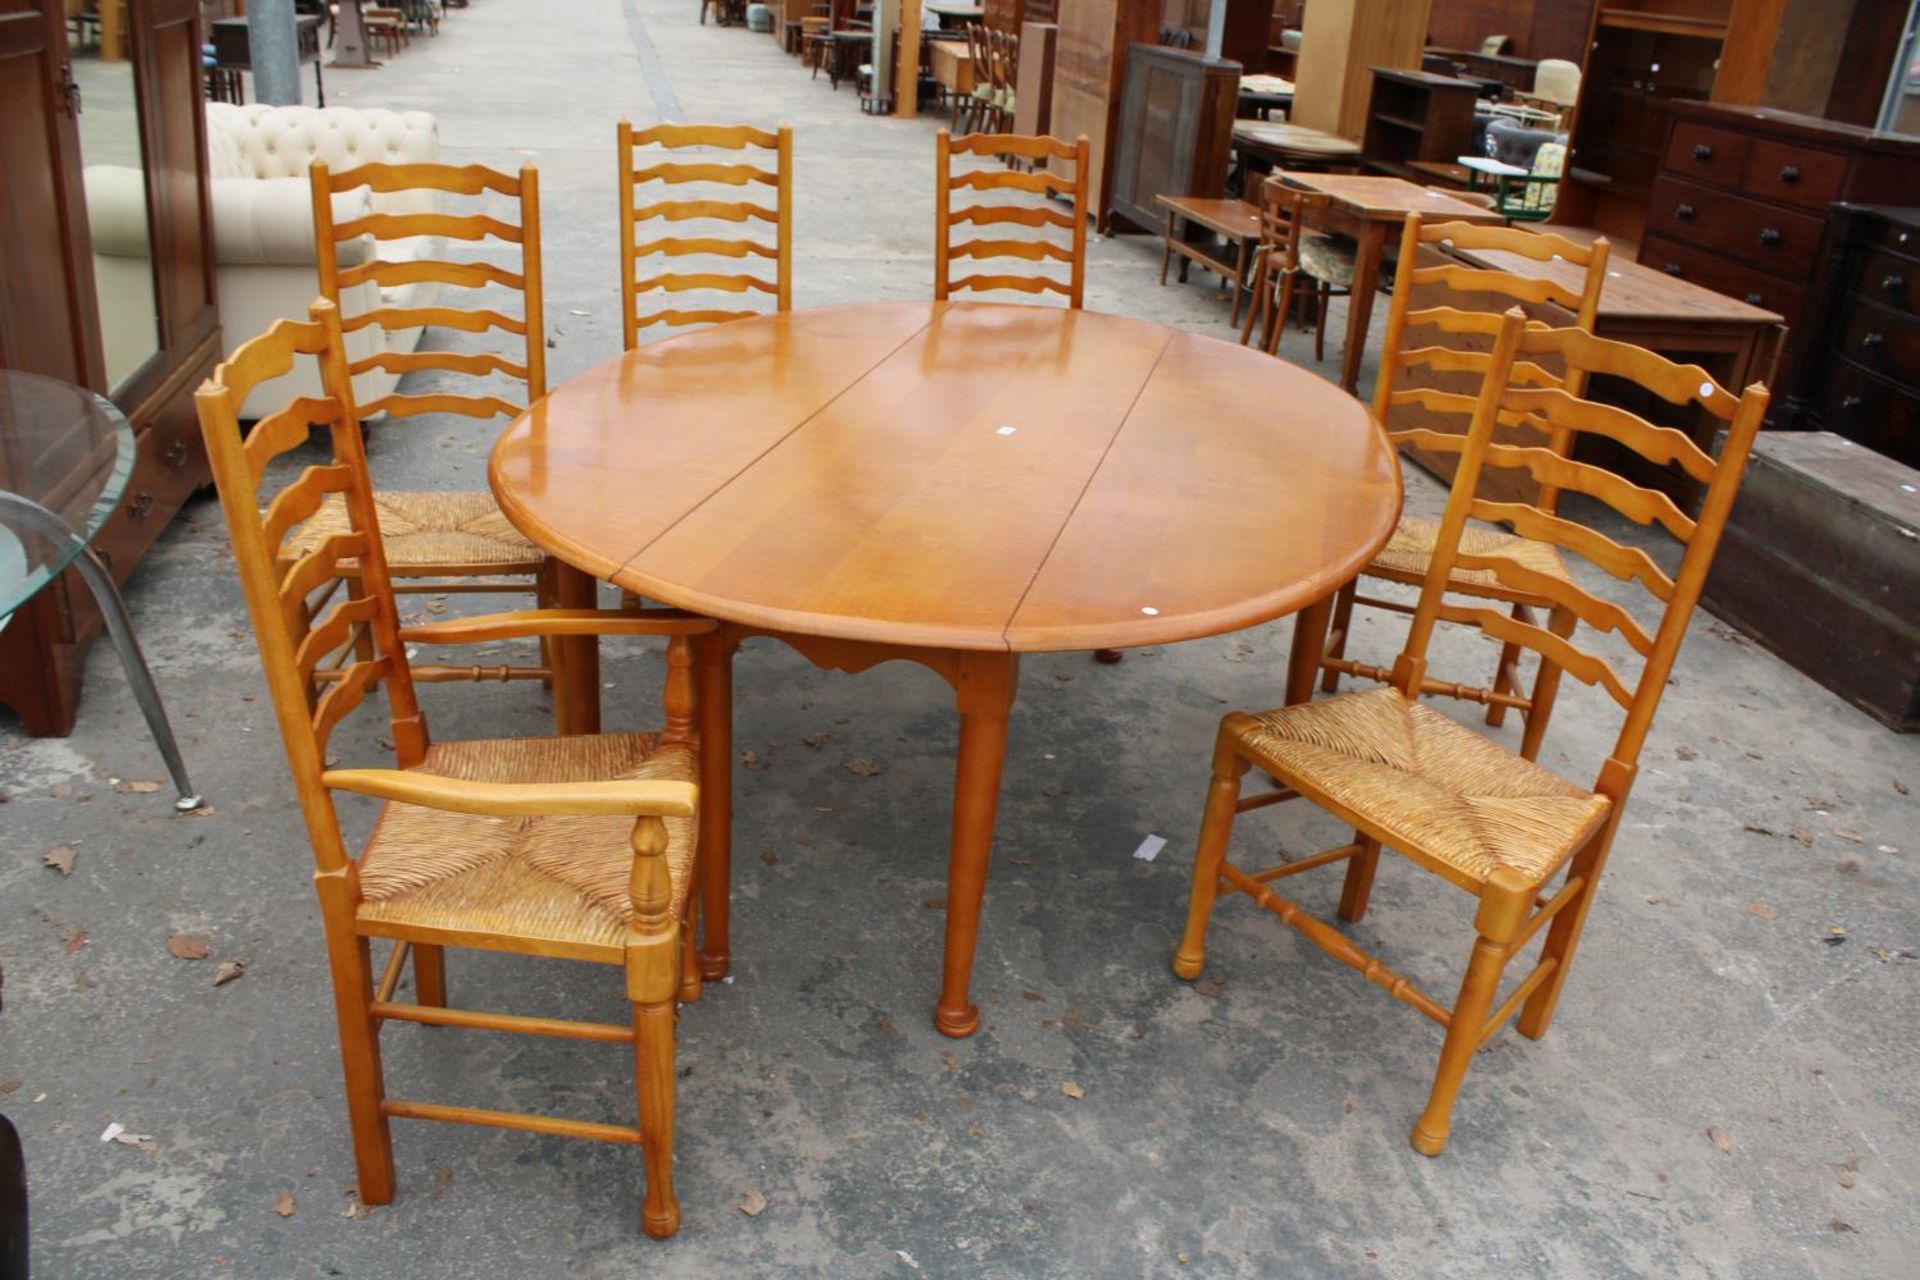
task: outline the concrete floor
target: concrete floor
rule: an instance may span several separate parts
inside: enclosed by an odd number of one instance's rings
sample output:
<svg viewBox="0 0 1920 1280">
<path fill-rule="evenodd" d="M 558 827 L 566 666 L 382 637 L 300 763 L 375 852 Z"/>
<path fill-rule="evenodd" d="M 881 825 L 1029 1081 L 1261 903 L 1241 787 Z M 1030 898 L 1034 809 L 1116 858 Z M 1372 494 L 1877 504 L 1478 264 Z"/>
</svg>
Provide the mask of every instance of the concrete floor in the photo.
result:
<svg viewBox="0 0 1920 1280">
<path fill-rule="evenodd" d="M 1885 1277 L 1920 1274 L 1920 1077 L 1916 1073 L 1920 741 L 1896 737 L 1704 615 L 1693 627 L 1557 1025 L 1541 1043 L 1504 1034 L 1475 1063 L 1445 1158 L 1428 1161 L 1407 1146 L 1439 1045 L 1434 1027 L 1237 899 L 1217 914 L 1209 984 L 1169 976 L 1217 715 L 1276 702 L 1288 625 L 1139 653 L 1112 669 L 1066 654 L 1025 666 L 975 986 L 985 1027 L 965 1043 L 932 1031 L 953 731 L 945 688 L 918 668 L 822 675 L 782 648 L 750 645 L 738 665 L 738 745 L 759 759 L 737 775 L 736 976 L 683 1015 L 677 1170 L 685 1227 L 667 1244 L 640 1235 L 638 1153 L 589 1143 L 416 1123 L 395 1126 L 401 1189 L 394 1204 L 358 1218 L 310 868 L 213 500 L 192 502 L 128 593 L 211 814 L 187 819 L 115 782 L 161 776 L 111 652 L 96 648 L 78 731 L 67 741 L 29 741 L 0 721 L 1 1107 L 21 1126 L 32 1163 L 34 1257 L 43 1276 L 1486 1276 Z M 798 304 L 927 293 L 933 123 L 866 118 L 757 34 L 694 25 L 694 0 L 481 0 L 381 71 L 329 77 L 338 104 L 427 108 L 439 116 L 448 159 L 541 165 L 555 380 L 617 350 L 612 137 L 615 117 L 790 121 L 799 129 Z M 400 1027 L 386 1041 L 393 1094 L 612 1120 L 631 1115 L 630 1066 L 616 1048 Z M 1447 995 L 1465 959 L 1470 901 L 1403 863 L 1387 863 L 1359 940 Z M 615 975 L 587 967 L 459 954 L 450 963 L 455 999 L 475 1007 L 621 1018 Z M 1156 288 L 1157 246 L 1137 237 L 1093 244 L 1089 305 L 1226 336 L 1225 307 L 1200 286 Z M 479 485 L 492 429 L 457 420 L 375 430 L 375 468 L 388 485 Z M 426 690 L 442 737 L 543 731 L 547 702 L 525 686 Z M 1576 684 L 1563 697 L 1545 758 L 1584 778 L 1616 722 L 1606 701 Z M 659 666 L 649 646 L 607 646 L 608 724 L 654 722 Z M 1334 825 L 1295 806 L 1245 820 L 1240 853 L 1337 843 Z M 1484 642 L 1450 634 L 1435 661 L 1470 678 L 1491 664 Z M 347 760 L 381 757 L 371 719 L 336 738 Z M 1400 629 L 1372 617 L 1355 648 L 1385 660 Z M 173 932 L 209 938 L 209 961 L 170 956 Z M 71 877 L 41 865 L 57 844 L 78 851 Z M 1171 842 L 1152 864 L 1129 856 L 1148 832 Z M 1304 902 L 1327 911 L 1336 882 L 1307 880 Z M 1433 510 L 1437 487 L 1410 474 L 1410 502 Z M 214 964 L 243 959 L 244 977 L 216 988 Z M 150 1143 L 100 1142 L 110 1122 Z"/>
</svg>

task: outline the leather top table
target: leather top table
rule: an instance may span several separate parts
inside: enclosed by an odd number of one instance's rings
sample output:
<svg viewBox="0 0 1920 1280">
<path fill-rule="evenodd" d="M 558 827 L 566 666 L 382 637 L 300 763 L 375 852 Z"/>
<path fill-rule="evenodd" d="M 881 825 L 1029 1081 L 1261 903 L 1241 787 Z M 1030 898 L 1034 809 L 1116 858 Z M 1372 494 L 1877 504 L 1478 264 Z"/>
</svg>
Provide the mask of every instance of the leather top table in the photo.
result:
<svg viewBox="0 0 1920 1280">
<path fill-rule="evenodd" d="M 979 1023 L 968 990 L 1020 653 L 1162 644 L 1244 628 L 1305 609 L 1300 625 L 1324 630 L 1329 597 L 1386 543 L 1401 509 L 1400 477 L 1393 451 L 1362 405 L 1312 373 L 1231 343 L 1099 313 L 1020 305 L 892 301 L 744 319 L 647 345 L 602 363 L 540 399 L 504 431 L 489 460 L 491 488 L 511 522 L 577 571 L 729 624 L 696 656 L 702 735 L 725 740 L 702 787 L 727 787 L 731 752 L 730 652 L 745 636 L 777 636 L 818 665 L 856 672 L 891 658 L 920 662 L 950 682 L 960 718 L 939 1030 L 965 1036 Z M 721 974 L 727 966 L 725 832 L 703 841 L 701 970 Z M 598 714 L 573 698 L 595 696 L 598 675 L 563 653 L 560 679 L 583 732 Z M 1289 669 L 1290 696 L 1310 693 L 1315 671 Z"/>
</svg>

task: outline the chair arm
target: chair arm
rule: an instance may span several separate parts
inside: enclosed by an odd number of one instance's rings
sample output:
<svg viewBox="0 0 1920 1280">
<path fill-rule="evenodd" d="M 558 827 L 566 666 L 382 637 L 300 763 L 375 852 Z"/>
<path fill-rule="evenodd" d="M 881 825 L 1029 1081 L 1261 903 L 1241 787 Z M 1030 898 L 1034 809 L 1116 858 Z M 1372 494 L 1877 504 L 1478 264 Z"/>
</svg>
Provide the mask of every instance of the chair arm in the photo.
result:
<svg viewBox="0 0 1920 1280">
<path fill-rule="evenodd" d="M 535 636 L 648 635 L 688 636 L 711 633 L 719 625 L 714 620 L 671 609 L 613 611 L 588 608 L 511 611 L 435 622 L 400 628 L 400 637 L 404 642 L 443 645 L 471 644 Z"/>
<path fill-rule="evenodd" d="M 696 812 L 698 787 L 690 782 L 633 779 L 592 782 L 507 784 L 455 779 L 411 770 L 358 769 L 324 771 L 322 781 L 327 787 L 384 800 L 417 805 L 450 812 L 499 817 L 532 816 L 631 816 L 690 817 Z"/>
</svg>

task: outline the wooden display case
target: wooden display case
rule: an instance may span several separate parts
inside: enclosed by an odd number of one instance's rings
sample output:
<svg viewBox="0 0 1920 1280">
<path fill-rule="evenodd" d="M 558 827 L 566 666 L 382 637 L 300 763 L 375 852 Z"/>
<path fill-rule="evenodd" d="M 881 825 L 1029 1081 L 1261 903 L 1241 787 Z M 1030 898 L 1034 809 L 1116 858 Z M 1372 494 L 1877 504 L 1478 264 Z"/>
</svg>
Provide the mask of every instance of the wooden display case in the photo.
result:
<svg viewBox="0 0 1920 1280">
<path fill-rule="evenodd" d="M 201 12 L 198 0 L 147 0 L 125 8 L 124 48 L 93 47 L 69 36 L 63 0 L 23 0 L 0 9 L 0 99 L 9 105 L 0 133 L 0 168 L 10 197 L 0 202 L 0 252 L 6 255 L 0 302 L 0 366 L 52 376 L 109 395 L 129 418 L 139 449 L 129 491 L 94 543 L 115 578 L 123 583 L 187 497 L 209 478 L 191 395 L 219 354 L 203 105 Z M 0 702 L 12 707 L 30 735 L 70 733 L 77 712 L 84 651 L 101 626 L 90 595 L 71 570 L 16 613 L 0 636 Z M 144 241 L 114 226 L 119 243 L 96 242 L 88 201 L 116 185 L 130 195 L 133 221 L 144 212 Z"/>
</svg>

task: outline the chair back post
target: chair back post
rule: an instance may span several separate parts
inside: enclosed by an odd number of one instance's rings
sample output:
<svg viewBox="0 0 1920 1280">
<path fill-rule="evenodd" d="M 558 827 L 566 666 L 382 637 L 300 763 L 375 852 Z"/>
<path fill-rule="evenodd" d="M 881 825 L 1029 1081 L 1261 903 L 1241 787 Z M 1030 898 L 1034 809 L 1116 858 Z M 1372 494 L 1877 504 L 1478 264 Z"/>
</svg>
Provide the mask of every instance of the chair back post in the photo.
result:
<svg viewBox="0 0 1920 1280">
<path fill-rule="evenodd" d="M 786 313 L 792 310 L 793 242 L 793 155 L 794 130 L 790 124 L 781 124 L 778 130 L 779 145 L 777 151 L 778 176 L 777 195 L 778 220 L 777 239 L 777 312 Z"/>
<path fill-rule="evenodd" d="M 1522 333 L 1527 323 L 1524 313 L 1517 306 L 1503 313 L 1436 540 L 1436 544 L 1405 646 L 1395 663 L 1392 681 L 1408 699 L 1418 699 L 1425 678 L 1426 654 L 1458 552 L 1460 537 L 1464 530 Z"/>
<path fill-rule="evenodd" d="M 951 157 L 952 137 L 949 129 L 941 128 L 936 137 L 936 220 L 934 297 L 936 301 L 946 301 L 949 296 L 949 253 L 951 202 Z M 969 26 L 970 41 L 973 27 Z"/>
<path fill-rule="evenodd" d="M 316 301 L 310 312 L 326 334 L 326 347 L 318 358 L 323 389 L 342 409 L 331 428 L 331 446 L 335 461 L 349 467 L 354 479 L 342 495 L 353 530 L 363 536 L 367 547 L 357 559 L 363 595 L 373 605 L 369 626 L 376 654 L 388 657 L 390 669 L 383 685 L 389 706 L 390 731 L 397 762 L 405 769 L 423 761 L 428 743 L 426 726 L 399 633 L 399 622 L 392 580 L 383 545 L 362 430 L 355 410 L 338 307 Z"/>
<path fill-rule="evenodd" d="M 1395 287 L 1392 292 L 1373 404 L 1373 415 L 1382 428 L 1386 427 L 1400 362 L 1398 358 L 1404 338 L 1405 320 L 1413 291 L 1411 273 L 1416 262 L 1420 239 L 1421 214 L 1412 211 L 1405 219 L 1398 263 L 1408 276 L 1403 287 Z"/>
<path fill-rule="evenodd" d="M 618 176 L 619 188 L 617 195 L 621 262 L 622 333 L 624 350 L 631 350 L 638 345 L 638 303 L 634 256 L 635 229 L 634 206 L 633 128 L 629 119 L 623 118 L 617 123 Z"/>
<path fill-rule="evenodd" d="M 334 303 L 336 315 L 340 293 L 338 273 L 337 242 L 332 232 L 334 226 L 330 166 L 317 160 L 311 164 L 309 172 L 316 244 L 316 262 L 320 295 Z"/>
<path fill-rule="evenodd" d="M 1086 267 L 1086 258 L 1088 171 L 1090 160 L 1090 138 L 1084 133 L 1078 136 L 1075 143 L 1075 176 L 1073 190 L 1073 217 L 1070 308 L 1078 310 L 1083 308 Z"/>
<path fill-rule="evenodd" d="M 1767 411 L 1770 395 L 1765 387 L 1754 383 L 1744 390 L 1732 415 L 1720 453 L 1674 581 L 1675 585 L 1610 760 L 1634 767 L 1662 697 L 1687 626 L 1701 594 L 1749 460 L 1751 449 Z"/>
<path fill-rule="evenodd" d="M 520 168 L 520 204 L 522 235 L 522 273 L 524 281 L 524 317 L 526 345 L 526 363 L 529 406 L 547 393 L 544 324 L 543 259 L 541 246 L 538 171 L 530 162 Z"/>
</svg>

